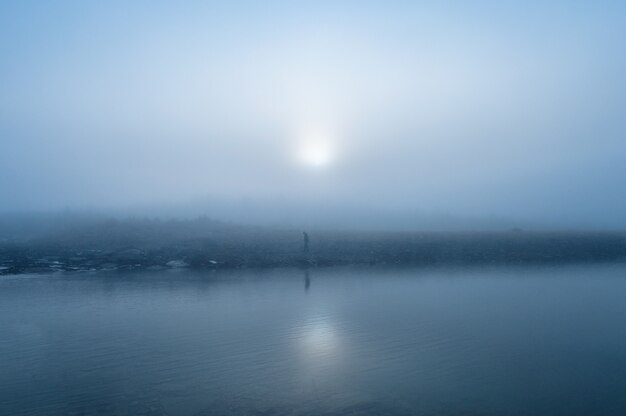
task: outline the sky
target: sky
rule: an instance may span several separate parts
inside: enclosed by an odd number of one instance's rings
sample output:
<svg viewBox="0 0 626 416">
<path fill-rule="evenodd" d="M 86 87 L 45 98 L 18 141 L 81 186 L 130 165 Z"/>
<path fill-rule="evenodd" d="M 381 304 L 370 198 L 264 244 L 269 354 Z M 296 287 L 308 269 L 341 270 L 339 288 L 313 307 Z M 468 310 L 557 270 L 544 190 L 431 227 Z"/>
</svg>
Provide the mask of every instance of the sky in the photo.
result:
<svg viewBox="0 0 626 416">
<path fill-rule="evenodd" d="M 200 212 L 237 221 L 236 211 L 252 222 L 311 219 L 317 214 L 336 225 L 349 218 L 365 227 L 375 218 L 387 218 L 399 227 L 414 214 L 432 218 L 505 218 L 517 223 L 589 228 L 626 228 L 626 3 L 615 1 L 260 1 L 109 1 L 0 1 L 0 212 L 72 210 Z"/>
</svg>

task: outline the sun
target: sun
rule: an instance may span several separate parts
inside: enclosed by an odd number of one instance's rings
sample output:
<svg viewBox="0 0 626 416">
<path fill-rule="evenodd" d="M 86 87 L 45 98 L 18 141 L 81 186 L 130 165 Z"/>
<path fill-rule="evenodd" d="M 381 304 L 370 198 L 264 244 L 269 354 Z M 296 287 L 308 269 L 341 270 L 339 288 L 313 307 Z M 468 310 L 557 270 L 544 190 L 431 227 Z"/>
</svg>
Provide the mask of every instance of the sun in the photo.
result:
<svg viewBox="0 0 626 416">
<path fill-rule="evenodd" d="M 306 135 L 301 141 L 297 151 L 297 154 L 299 162 L 307 166 L 318 168 L 321 168 L 327 166 L 333 162 L 334 156 L 334 150 L 330 138 L 326 135 Z"/>
</svg>

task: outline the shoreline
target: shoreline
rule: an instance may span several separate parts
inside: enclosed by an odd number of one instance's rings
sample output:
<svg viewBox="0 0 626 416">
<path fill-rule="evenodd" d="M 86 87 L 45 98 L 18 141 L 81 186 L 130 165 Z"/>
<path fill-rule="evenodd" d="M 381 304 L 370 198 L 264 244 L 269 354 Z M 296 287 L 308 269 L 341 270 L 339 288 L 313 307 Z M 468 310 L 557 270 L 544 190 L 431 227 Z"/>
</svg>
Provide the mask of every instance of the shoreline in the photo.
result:
<svg viewBox="0 0 626 416">
<path fill-rule="evenodd" d="M 71 239 L 50 238 L 31 241 L 0 243 L 0 276 L 28 273 L 133 270 L 191 269 L 196 270 L 294 268 L 312 268 L 355 265 L 377 266 L 489 265 L 597 263 L 626 261 L 626 232 L 512 232 L 438 233 L 350 233 L 328 232 L 312 233 L 310 250 L 305 253 L 298 232 L 289 231 L 256 230 L 255 234 L 211 236 L 202 238 L 171 240 L 146 240 L 139 238 L 114 241 L 95 238 Z"/>
</svg>

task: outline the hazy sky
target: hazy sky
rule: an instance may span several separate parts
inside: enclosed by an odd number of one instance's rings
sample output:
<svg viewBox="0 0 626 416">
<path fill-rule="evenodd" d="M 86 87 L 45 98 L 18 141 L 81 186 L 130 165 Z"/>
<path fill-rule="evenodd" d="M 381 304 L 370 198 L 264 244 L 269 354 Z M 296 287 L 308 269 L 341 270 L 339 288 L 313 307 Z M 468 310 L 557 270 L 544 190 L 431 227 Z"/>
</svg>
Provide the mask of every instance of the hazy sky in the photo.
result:
<svg viewBox="0 0 626 416">
<path fill-rule="evenodd" d="M 117 1 L 1 1 L 0 11 L 0 211 L 75 209 L 105 209 L 197 203 L 201 201 L 245 200 L 287 210 L 301 204 L 349 209 L 438 212 L 480 217 L 495 216 L 566 225 L 626 227 L 626 3 L 618 1 L 430 1 L 318 1 L 201 2 Z"/>
</svg>

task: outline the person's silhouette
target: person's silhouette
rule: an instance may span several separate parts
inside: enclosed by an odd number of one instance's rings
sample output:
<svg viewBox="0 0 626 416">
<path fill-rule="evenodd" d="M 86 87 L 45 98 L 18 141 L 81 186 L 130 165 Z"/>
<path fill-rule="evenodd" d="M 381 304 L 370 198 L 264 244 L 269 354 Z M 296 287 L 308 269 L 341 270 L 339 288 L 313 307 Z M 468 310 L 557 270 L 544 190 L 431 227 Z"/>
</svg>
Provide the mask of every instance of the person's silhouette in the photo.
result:
<svg viewBox="0 0 626 416">
<path fill-rule="evenodd" d="M 303 232 L 304 252 L 307 253 L 309 252 L 309 237 L 308 233 L 303 231 Z"/>
</svg>

